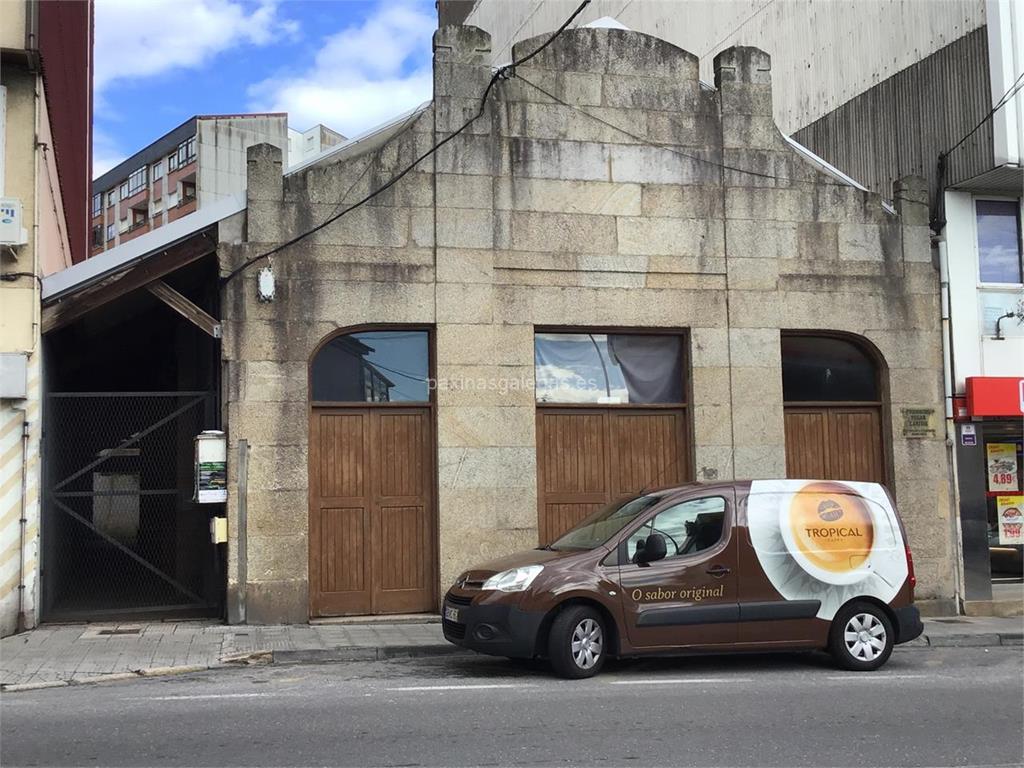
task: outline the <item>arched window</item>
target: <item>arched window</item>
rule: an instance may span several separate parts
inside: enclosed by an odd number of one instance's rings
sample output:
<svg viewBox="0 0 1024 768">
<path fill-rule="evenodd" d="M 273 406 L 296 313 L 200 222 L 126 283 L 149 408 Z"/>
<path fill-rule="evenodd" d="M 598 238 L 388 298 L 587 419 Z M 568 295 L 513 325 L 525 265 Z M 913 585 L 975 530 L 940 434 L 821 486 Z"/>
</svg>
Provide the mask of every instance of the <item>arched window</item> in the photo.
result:
<svg viewBox="0 0 1024 768">
<path fill-rule="evenodd" d="M 886 483 L 887 477 L 888 440 L 883 424 L 883 384 L 884 366 L 879 358 L 870 352 L 867 343 L 859 344 L 856 339 L 826 334 L 784 333 L 781 338 L 787 474 L 791 478 L 867 481 Z"/>
<path fill-rule="evenodd" d="M 361 402 L 374 403 L 397 402 L 429 402 L 429 347 L 427 331 L 396 329 L 390 330 L 358 332 L 336 336 L 322 346 L 315 355 L 310 369 L 311 399 L 315 402 Z"/>
<path fill-rule="evenodd" d="M 782 352 L 783 396 L 785 402 L 880 402 L 878 375 L 875 363 L 863 349 L 849 340 L 836 337 L 804 335 L 783 335 L 781 340 Z"/>
</svg>

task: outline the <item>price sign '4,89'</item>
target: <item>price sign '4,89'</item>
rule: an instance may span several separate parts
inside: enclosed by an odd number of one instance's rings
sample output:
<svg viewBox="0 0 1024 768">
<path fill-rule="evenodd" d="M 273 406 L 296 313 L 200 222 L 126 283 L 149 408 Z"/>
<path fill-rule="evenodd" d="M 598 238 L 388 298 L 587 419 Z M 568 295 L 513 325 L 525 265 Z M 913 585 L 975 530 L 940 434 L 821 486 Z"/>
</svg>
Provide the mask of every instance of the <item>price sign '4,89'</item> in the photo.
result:
<svg viewBox="0 0 1024 768">
<path fill-rule="evenodd" d="M 1018 491 L 1019 487 L 1018 479 L 1017 446 L 1013 443 L 990 443 L 986 446 L 988 477 L 988 491 L 995 492 Z"/>
</svg>

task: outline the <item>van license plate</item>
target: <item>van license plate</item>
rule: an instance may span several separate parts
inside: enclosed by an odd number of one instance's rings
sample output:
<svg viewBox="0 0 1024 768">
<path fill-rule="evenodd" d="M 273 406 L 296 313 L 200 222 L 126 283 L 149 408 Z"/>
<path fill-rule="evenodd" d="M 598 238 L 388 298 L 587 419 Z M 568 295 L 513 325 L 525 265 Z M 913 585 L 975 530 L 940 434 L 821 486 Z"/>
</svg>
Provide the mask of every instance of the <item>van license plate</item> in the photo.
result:
<svg viewBox="0 0 1024 768">
<path fill-rule="evenodd" d="M 445 606 L 444 611 L 444 618 L 449 621 L 458 622 L 459 620 L 459 609 L 449 606 Z"/>
</svg>

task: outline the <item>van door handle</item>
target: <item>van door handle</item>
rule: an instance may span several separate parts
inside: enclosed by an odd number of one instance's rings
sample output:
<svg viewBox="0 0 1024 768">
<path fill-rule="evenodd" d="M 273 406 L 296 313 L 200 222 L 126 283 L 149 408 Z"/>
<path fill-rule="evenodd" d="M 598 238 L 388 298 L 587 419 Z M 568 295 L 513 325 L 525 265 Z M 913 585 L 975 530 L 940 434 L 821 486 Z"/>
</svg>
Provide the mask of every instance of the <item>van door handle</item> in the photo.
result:
<svg viewBox="0 0 1024 768">
<path fill-rule="evenodd" d="M 720 565 L 716 565 L 706 570 L 706 573 L 714 577 L 719 578 L 723 577 L 731 572 L 731 569 Z"/>
</svg>

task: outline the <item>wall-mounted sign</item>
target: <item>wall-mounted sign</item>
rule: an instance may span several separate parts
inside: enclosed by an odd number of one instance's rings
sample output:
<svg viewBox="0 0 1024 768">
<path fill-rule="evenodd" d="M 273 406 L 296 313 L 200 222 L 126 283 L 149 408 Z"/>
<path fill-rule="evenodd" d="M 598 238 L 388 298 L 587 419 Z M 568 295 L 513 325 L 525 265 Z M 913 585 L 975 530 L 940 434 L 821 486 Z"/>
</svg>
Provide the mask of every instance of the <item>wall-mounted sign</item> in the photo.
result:
<svg viewBox="0 0 1024 768">
<path fill-rule="evenodd" d="M 196 437 L 196 476 L 195 501 L 201 504 L 208 503 L 222 503 L 227 501 L 226 466 L 226 441 L 224 433 L 219 431 L 205 431 Z"/>
<path fill-rule="evenodd" d="M 1024 414 L 1024 377 L 967 377 L 966 382 L 966 392 L 968 412 L 970 416 L 1003 416 L 1018 417 Z"/>
<path fill-rule="evenodd" d="M 988 443 L 986 447 L 988 486 L 989 492 L 1019 492 L 1018 477 L 1017 452 L 1016 443 Z"/>
<path fill-rule="evenodd" d="M 903 438 L 927 438 L 936 436 L 935 419 L 935 410 L 930 408 L 901 408 L 903 423 Z"/>
<path fill-rule="evenodd" d="M 1024 495 L 997 496 L 997 517 L 999 545 L 1019 545 L 1024 544 Z"/>
<path fill-rule="evenodd" d="M 963 424 L 961 432 L 961 442 L 963 446 L 977 446 L 976 426 L 972 424 Z"/>
</svg>

